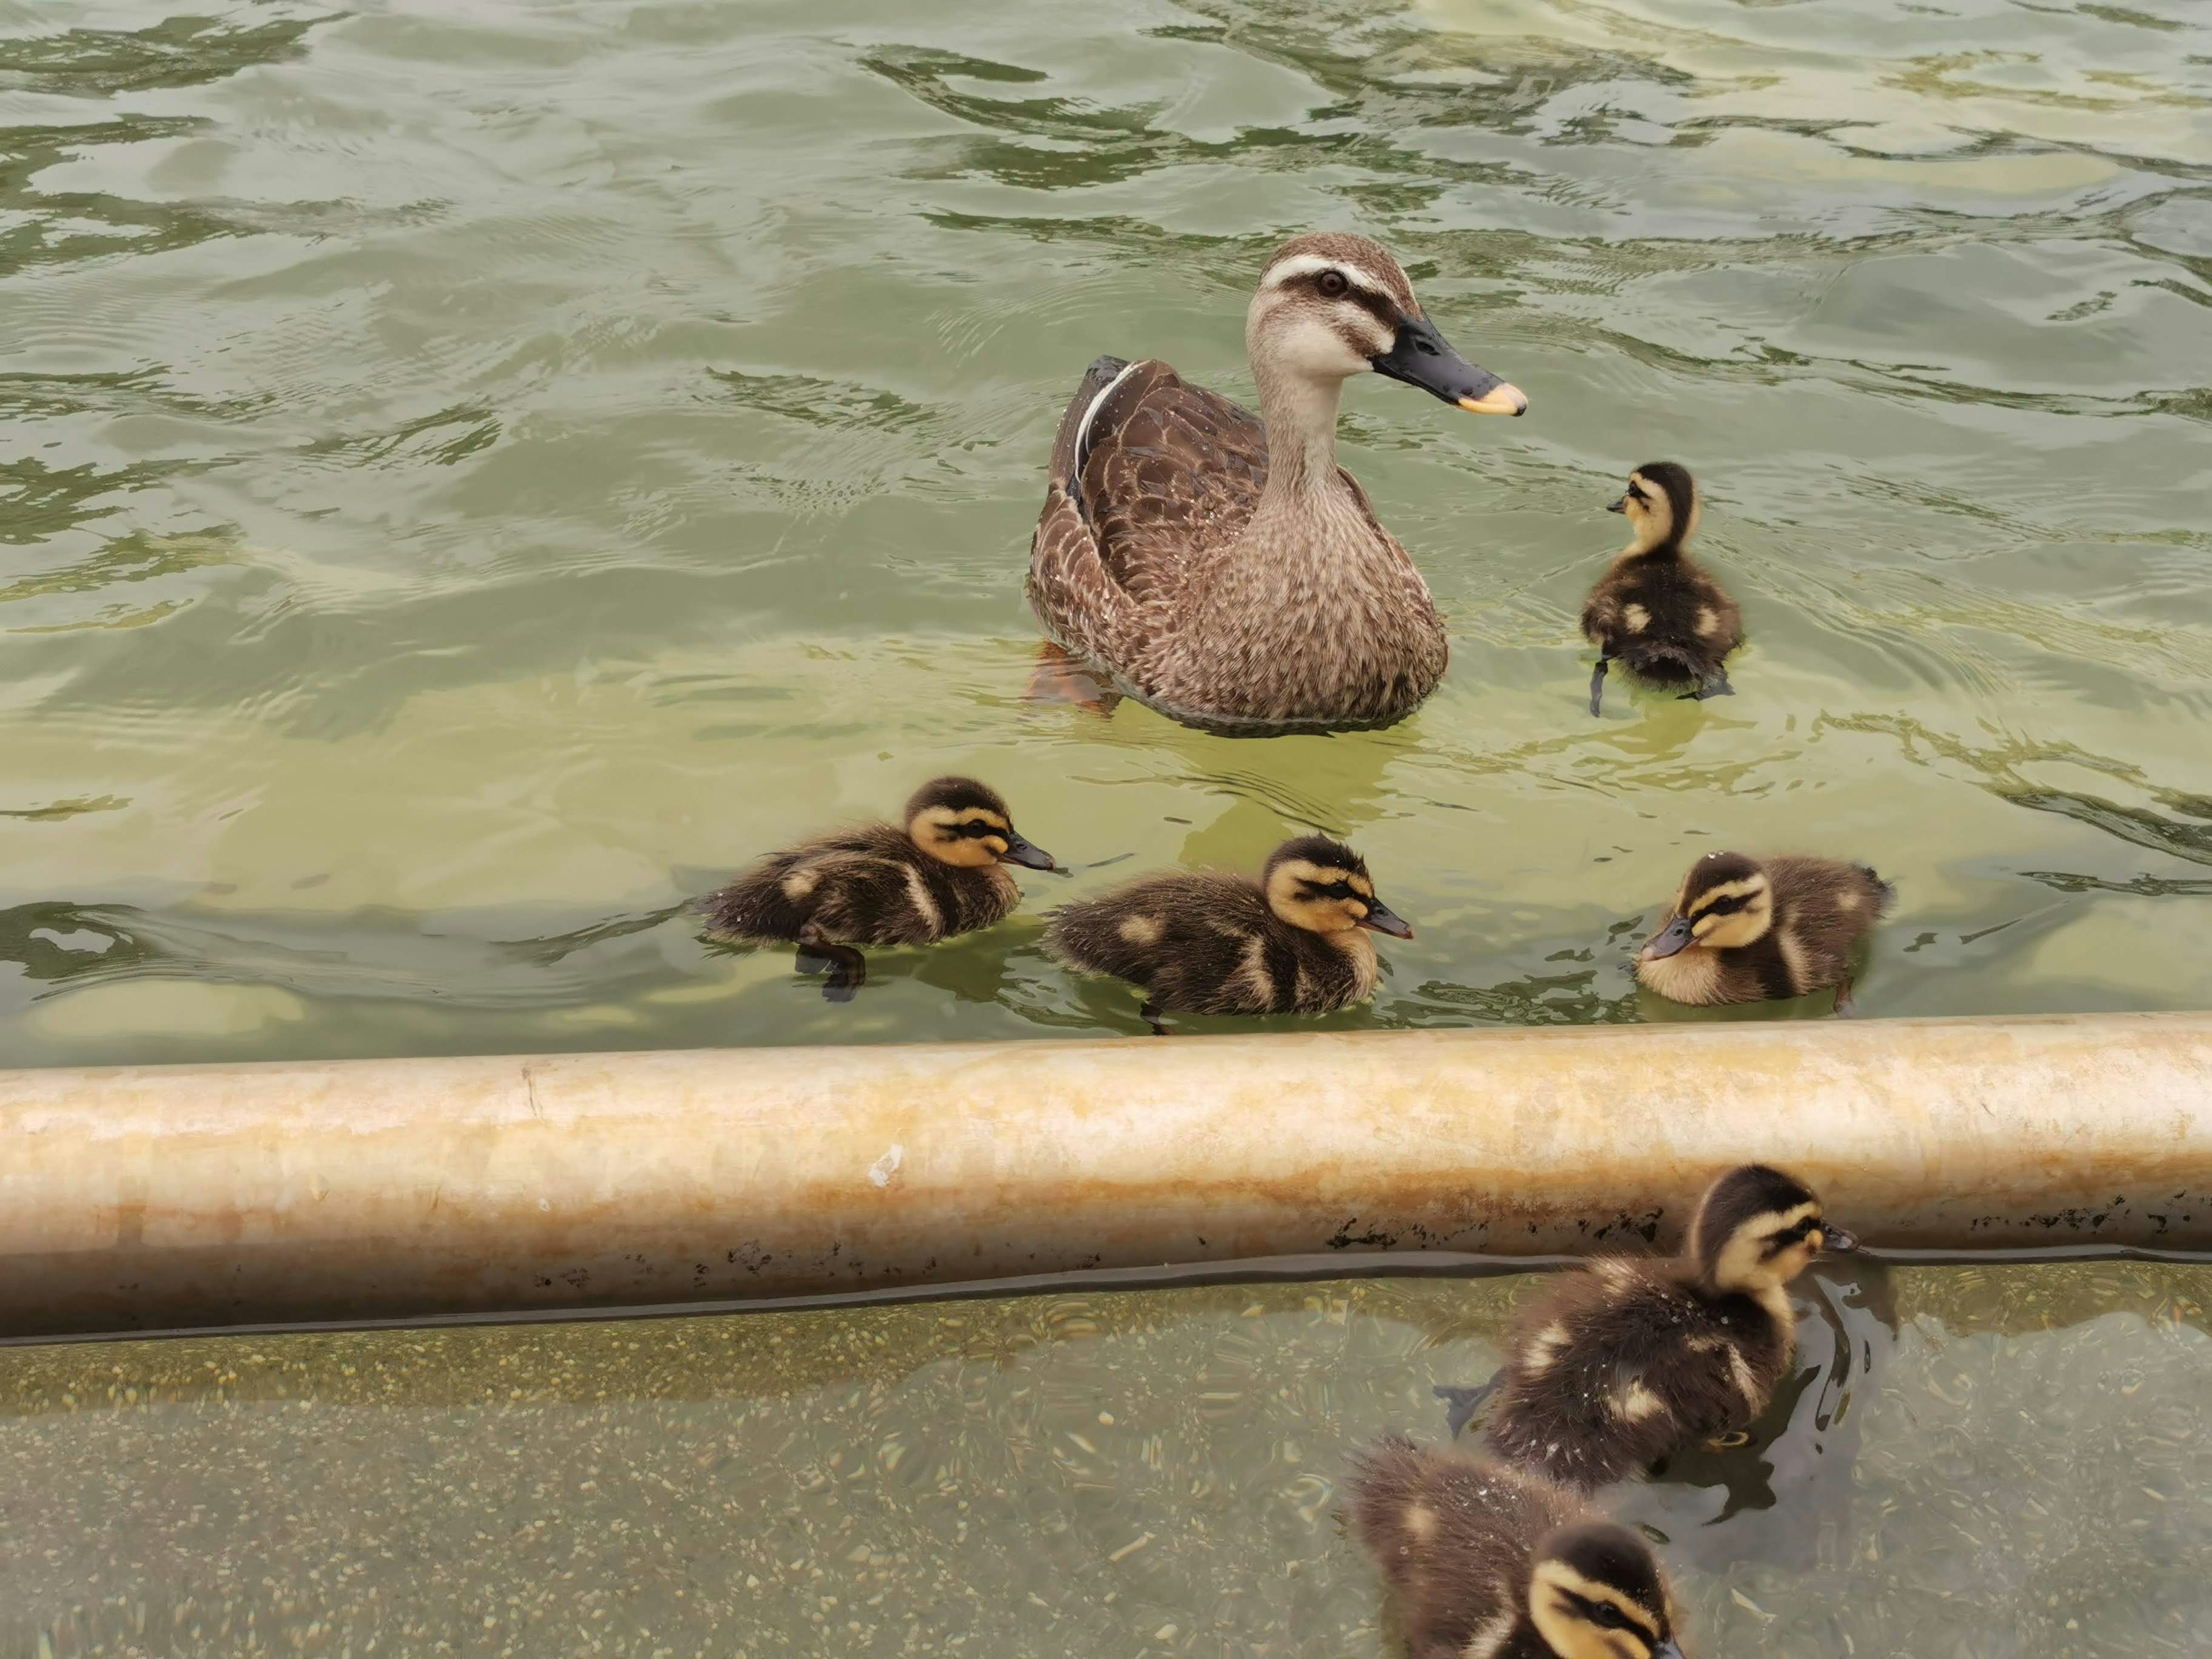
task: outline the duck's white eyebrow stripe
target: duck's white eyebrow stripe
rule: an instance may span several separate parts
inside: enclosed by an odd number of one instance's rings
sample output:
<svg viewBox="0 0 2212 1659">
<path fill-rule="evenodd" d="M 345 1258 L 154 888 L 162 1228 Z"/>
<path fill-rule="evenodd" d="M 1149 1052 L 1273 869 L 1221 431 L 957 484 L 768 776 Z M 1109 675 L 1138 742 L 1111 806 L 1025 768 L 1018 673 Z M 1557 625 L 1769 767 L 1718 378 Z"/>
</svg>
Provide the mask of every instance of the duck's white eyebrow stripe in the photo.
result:
<svg viewBox="0 0 2212 1659">
<path fill-rule="evenodd" d="M 1341 259 L 1311 253 L 1288 257 L 1269 268 L 1261 283 L 1263 290 L 1279 288 L 1299 277 L 1333 269 L 1341 272 L 1350 283 L 1372 295 L 1396 302 L 1396 298 L 1386 285 L 1357 266 Z"/>
</svg>

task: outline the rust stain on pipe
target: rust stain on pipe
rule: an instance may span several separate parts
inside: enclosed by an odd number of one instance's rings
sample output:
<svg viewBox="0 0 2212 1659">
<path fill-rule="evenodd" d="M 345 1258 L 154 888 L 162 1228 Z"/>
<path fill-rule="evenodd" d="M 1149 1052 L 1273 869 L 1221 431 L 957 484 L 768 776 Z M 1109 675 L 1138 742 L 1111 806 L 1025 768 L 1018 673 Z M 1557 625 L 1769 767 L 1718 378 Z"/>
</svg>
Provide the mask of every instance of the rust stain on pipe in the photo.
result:
<svg viewBox="0 0 2212 1659">
<path fill-rule="evenodd" d="M 2012 1247 L 2090 1243 L 2212 1248 L 2212 1013 L 2063 1018 L 1347 1034 L 9 1072 L 0 1079 L 0 1336 L 576 1308 L 915 1287 L 1036 1273 L 1395 1249 L 1539 1255 L 1674 1242 L 1691 1200 L 1717 1169 L 1752 1158 L 1788 1164 L 1822 1188 L 1837 1218 L 1891 1247 Z"/>
</svg>

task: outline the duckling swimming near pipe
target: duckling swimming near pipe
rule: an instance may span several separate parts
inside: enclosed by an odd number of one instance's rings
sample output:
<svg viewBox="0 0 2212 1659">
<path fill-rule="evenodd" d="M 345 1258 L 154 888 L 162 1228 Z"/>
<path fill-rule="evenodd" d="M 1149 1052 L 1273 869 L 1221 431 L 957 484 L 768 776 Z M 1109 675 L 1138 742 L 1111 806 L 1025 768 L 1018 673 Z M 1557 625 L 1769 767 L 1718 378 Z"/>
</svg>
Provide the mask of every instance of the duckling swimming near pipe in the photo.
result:
<svg viewBox="0 0 2212 1659">
<path fill-rule="evenodd" d="M 1388 724 L 1413 710 L 1442 678 L 1448 654 L 1446 635 L 1420 574 L 1335 456 L 1335 429 L 1344 381 L 1370 370 L 1400 380 L 1469 412 L 1519 415 L 1528 405 L 1520 391 L 1459 356 L 1423 312 L 1398 261 L 1366 237 L 1326 232 L 1292 238 L 1271 256 L 1247 313 L 1246 343 L 1265 422 L 1231 400 L 1182 380 L 1165 362 L 1103 357 L 1092 363 L 1064 414 L 1050 459 L 1048 497 L 1035 534 L 1026 591 L 1048 636 L 1170 715 L 1203 726 L 1261 731 Z"/>
<path fill-rule="evenodd" d="M 1581 617 L 1581 630 L 1601 652 L 1590 681 L 1590 713 L 1599 714 L 1607 665 L 1617 659 L 1640 678 L 1661 686 L 1691 687 L 1683 695 L 1692 699 L 1731 694 L 1724 659 L 1742 643 L 1741 618 L 1736 604 L 1712 576 L 1682 550 L 1700 514 L 1696 486 L 1687 470 L 1673 462 L 1650 462 L 1632 471 L 1623 494 L 1607 509 L 1627 516 L 1634 538 L 1590 592 Z"/>
<path fill-rule="evenodd" d="M 1269 856 L 1261 879 L 1217 872 L 1171 872 L 1146 877 L 1098 896 L 1063 906 L 1048 923 L 1048 943 L 1057 956 L 1075 969 L 1128 980 L 1146 993 L 1142 1013 L 1158 1032 L 1161 1013 L 1260 1014 L 1326 1012 L 1365 1000 L 1374 991 L 1380 969 L 1370 932 L 1411 939 L 1413 929 L 1381 902 L 1364 860 L 1348 847 L 1317 834 L 1285 842 Z"/>
<path fill-rule="evenodd" d="M 830 968 L 823 995 L 833 1001 L 848 1000 L 866 980 L 865 958 L 856 946 L 922 945 L 996 924 L 1013 910 L 1022 894 L 1006 865 L 1049 870 L 1054 858 L 1015 831 L 1006 801 L 994 790 L 970 778 L 947 775 L 923 785 L 907 803 L 900 824 L 872 823 L 825 834 L 770 855 L 700 902 L 709 934 L 729 940 L 796 943 L 802 972 Z"/>
<path fill-rule="evenodd" d="M 1462 1454 L 1428 1451 L 1395 1436 L 1351 1458 L 1350 1512 L 1354 1528 L 1403 1607 L 1411 1659 L 1682 1659 L 1670 1590 L 1648 1545 L 1633 1532 L 1606 1522 L 1575 1493 L 1530 1471 Z"/>
<path fill-rule="evenodd" d="M 1850 1013 L 1850 954 L 1858 939 L 1881 917 L 1895 897 L 1895 890 L 1868 866 L 1804 856 L 1755 859 L 1741 854 L 1718 852 L 1705 854 L 1690 868 L 1663 927 L 1641 949 L 1633 964 L 1638 982 L 1669 1000 L 1692 1006 L 1711 1006 L 1790 998 L 1834 988 L 1838 1014 Z"/>
<path fill-rule="evenodd" d="M 1490 1383 L 1477 1390 L 1441 1389 L 1462 1422 L 1490 1396 L 1487 1443 L 1498 1454 L 1569 1486 L 1589 1490 L 1638 1472 L 1681 1446 L 1734 1443 L 1765 1407 L 1795 1354 L 1796 1317 L 1787 1287 L 1819 1255 L 1855 1250 L 1856 1239 L 1825 1221 L 1820 1199 L 1796 1177 L 1762 1164 L 1733 1169 L 1709 1187 L 1692 1218 L 1685 1254 L 1674 1259 L 1600 1258 L 1570 1273 L 1516 1319 L 1505 1364 Z"/>
</svg>

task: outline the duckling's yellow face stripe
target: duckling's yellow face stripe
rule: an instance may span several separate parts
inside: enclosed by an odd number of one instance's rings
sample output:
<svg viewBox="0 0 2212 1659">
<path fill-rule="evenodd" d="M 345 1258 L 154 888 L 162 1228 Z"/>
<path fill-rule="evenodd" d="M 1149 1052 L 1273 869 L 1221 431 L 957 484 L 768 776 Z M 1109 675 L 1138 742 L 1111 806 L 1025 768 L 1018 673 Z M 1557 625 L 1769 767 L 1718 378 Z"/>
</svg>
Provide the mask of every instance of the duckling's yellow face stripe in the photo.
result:
<svg viewBox="0 0 2212 1659">
<path fill-rule="evenodd" d="M 924 809 L 908 827 L 908 835 L 921 848 L 945 863 L 964 866 L 978 866 L 996 862 L 1010 848 L 1007 837 L 1011 826 L 1004 816 L 984 807 L 953 808 L 939 806 Z"/>
<path fill-rule="evenodd" d="M 1532 1577 L 1529 1602 L 1531 1619 L 1553 1650 L 1568 1659 L 1647 1659 L 1664 1633 L 1662 1621 L 1653 1612 L 1616 1588 L 1589 1577 L 1562 1560 L 1540 1562 Z"/>
<path fill-rule="evenodd" d="M 1364 872 L 1291 858 L 1277 866 L 1268 877 L 1267 891 L 1270 908 L 1284 920 L 1316 932 L 1339 932 L 1356 927 L 1371 910 L 1376 895 L 1372 882 Z"/>
<path fill-rule="evenodd" d="M 1713 1267 L 1714 1283 L 1724 1289 L 1753 1291 L 1785 1285 L 1798 1277 L 1818 1251 L 1823 1237 L 1820 1224 L 1822 1206 L 1815 1200 L 1807 1200 L 1787 1210 L 1765 1212 L 1747 1218 L 1733 1231 Z"/>
</svg>

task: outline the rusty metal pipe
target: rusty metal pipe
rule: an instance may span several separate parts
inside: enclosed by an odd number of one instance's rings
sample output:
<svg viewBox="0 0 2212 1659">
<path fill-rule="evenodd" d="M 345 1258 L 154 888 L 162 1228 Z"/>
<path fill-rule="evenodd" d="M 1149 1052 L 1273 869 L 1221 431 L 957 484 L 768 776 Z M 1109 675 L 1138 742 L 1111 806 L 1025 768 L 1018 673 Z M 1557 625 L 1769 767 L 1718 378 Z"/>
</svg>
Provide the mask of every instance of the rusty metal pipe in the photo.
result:
<svg viewBox="0 0 2212 1659">
<path fill-rule="evenodd" d="M 1881 1246 L 2016 1248 L 2093 1243 L 2212 1248 L 2212 1013 L 1347 1034 L 41 1071 L 0 1073 L 0 1336 L 665 1304 L 945 1285 L 1035 1273 L 1392 1249 L 1538 1255 L 1674 1242 L 1691 1200 L 1715 1170 L 1745 1158 L 1784 1162 L 1826 1192 L 1834 1215 Z"/>
</svg>

